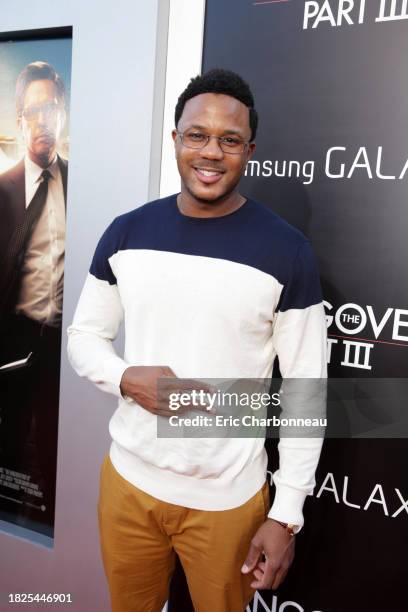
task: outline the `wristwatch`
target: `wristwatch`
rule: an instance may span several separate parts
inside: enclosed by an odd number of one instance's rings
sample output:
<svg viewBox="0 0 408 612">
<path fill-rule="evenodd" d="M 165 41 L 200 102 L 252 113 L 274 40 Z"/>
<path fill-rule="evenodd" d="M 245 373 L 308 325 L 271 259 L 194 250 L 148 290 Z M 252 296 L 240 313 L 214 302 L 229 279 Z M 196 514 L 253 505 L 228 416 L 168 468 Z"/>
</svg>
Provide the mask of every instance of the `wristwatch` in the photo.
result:
<svg viewBox="0 0 408 612">
<path fill-rule="evenodd" d="M 282 522 L 275 519 L 272 520 L 274 520 L 286 530 L 290 536 L 295 536 L 296 532 L 295 530 L 297 530 L 298 526 L 294 524 Z"/>
</svg>

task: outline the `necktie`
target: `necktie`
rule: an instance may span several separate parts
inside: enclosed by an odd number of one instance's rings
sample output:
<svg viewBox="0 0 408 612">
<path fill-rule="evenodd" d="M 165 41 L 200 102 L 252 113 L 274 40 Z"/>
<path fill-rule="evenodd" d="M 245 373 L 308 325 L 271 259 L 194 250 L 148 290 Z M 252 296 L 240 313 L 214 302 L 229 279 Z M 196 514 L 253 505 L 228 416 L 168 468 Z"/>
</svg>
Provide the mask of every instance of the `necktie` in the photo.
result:
<svg viewBox="0 0 408 612">
<path fill-rule="evenodd" d="M 42 180 L 25 212 L 22 223 L 16 227 L 10 239 L 5 257 L 6 263 L 3 278 L 3 283 L 1 289 L 2 295 L 0 302 L 7 303 L 8 298 L 15 288 L 20 275 L 20 271 L 24 258 L 27 245 L 37 222 L 44 208 L 48 192 L 48 182 L 51 177 L 49 170 L 44 170 L 41 175 Z"/>
</svg>

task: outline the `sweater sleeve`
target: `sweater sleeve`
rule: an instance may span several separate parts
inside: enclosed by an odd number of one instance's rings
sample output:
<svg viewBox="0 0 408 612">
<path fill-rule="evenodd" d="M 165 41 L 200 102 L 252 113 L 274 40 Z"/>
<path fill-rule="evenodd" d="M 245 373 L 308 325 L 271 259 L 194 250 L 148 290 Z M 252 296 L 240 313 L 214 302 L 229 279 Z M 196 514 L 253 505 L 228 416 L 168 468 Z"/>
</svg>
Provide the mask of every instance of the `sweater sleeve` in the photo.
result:
<svg viewBox="0 0 408 612">
<path fill-rule="evenodd" d="M 82 377 L 86 377 L 102 390 L 121 397 L 120 384 L 122 376 L 128 365 L 115 351 L 112 342 L 116 337 L 123 318 L 123 310 L 115 276 L 112 270 L 109 259 L 114 252 L 112 224 L 106 231 L 99 242 L 77 306 L 73 321 L 67 330 L 68 336 L 68 356 L 71 364 L 77 373 Z"/>
<path fill-rule="evenodd" d="M 273 340 L 283 379 L 315 379 L 317 387 L 321 380 L 327 378 L 327 330 L 318 272 L 313 253 L 309 242 L 304 242 L 299 248 L 293 263 L 290 276 L 283 288 L 274 321 Z M 275 498 L 268 516 L 280 521 L 294 524 L 301 528 L 304 522 L 303 507 L 306 496 L 313 493 L 315 482 L 315 473 L 321 452 L 323 437 L 308 437 L 306 433 L 303 437 L 282 437 L 282 427 L 279 448 L 279 469 L 272 475 L 275 486 Z M 289 408 L 282 402 L 282 418 L 289 415 L 284 412 Z M 293 416 L 293 405 L 289 416 Z"/>
</svg>

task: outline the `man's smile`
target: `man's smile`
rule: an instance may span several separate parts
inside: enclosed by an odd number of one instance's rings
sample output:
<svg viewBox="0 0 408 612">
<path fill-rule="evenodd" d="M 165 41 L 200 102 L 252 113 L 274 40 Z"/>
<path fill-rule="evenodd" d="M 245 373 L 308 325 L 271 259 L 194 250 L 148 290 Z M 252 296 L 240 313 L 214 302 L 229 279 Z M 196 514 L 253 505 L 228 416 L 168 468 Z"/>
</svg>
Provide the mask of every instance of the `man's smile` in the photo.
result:
<svg viewBox="0 0 408 612">
<path fill-rule="evenodd" d="M 218 169 L 193 166 L 196 175 L 200 181 L 206 184 L 212 184 L 218 181 L 222 176 L 225 172 Z"/>
</svg>

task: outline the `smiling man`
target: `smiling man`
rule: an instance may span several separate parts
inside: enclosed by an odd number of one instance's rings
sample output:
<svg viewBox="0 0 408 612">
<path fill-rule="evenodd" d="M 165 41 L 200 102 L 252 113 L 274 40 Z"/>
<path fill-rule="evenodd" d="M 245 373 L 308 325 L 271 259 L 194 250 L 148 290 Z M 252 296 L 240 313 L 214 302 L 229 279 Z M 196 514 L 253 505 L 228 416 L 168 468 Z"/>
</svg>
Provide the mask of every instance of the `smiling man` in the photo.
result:
<svg viewBox="0 0 408 612">
<path fill-rule="evenodd" d="M 159 612 L 166 600 L 176 551 L 183 565 L 195 609 L 205 612 L 242 612 L 257 588 L 276 588 L 284 577 L 294 557 L 294 535 L 303 525 L 302 508 L 306 495 L 312 491 L 321 447 L 321 439 L 283 439 L 280 443 L 280 469 L 274 474 L 275 498 L 270 510 L 266 477 L 267 459 L 262 438 L 175 439 L 157 437 L 157 419 L 173 414 L 158 396 L 157 384 L 160 377 L 269 379 L 277 354 L 283 377 L 320 377 L 326 375 L 326 328 L 318 276 L 310 246 L 304 236 L 262 205 L 240 194 L 238 183 L 255 148 L 257 114 L 249 87 L 235 72 L 213 70 L 192 80 L 177 102 L 173 137 L 181 184 L 181 193 L 147 204 L 114 220 L 99 242 L 69 333 L 69 356 L 76 371 L 120 399 L 110 423 L 112 446 L 102 468 L 99 509 L 102 551 L 114 612 Z M 126 347 L 123 359 L 114 352 L 112 342 L 124 317 L 126 324 Z"/>
<path fill-rule="evenodd" d="M 237 185 L 254 150 L 253 133 L 256 128 L 256 116 L 252 115 L 254 126 L 250 125 L 248 108 L 239 100 L 225 94 L 204 93 L 187 100 L 180 118 L 180 103 L 176 110 L 177 129 L 172 132 L 176 148 L 176 157 L 182 184 L 182 190 L 178 202 L 181 212 L 195 216 L 219 216 L 227 214 L 239 208 L 246 199 L 238 193 Z M 228 124 L 223 123 L 222 118 L 227 115 L 229 119 Z M 210 134 L 213 129 L 216 133 Z"/>
</svg>

